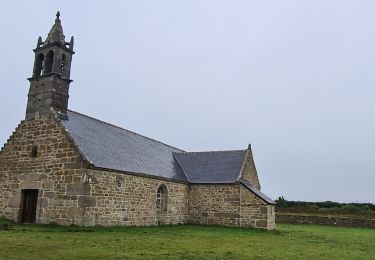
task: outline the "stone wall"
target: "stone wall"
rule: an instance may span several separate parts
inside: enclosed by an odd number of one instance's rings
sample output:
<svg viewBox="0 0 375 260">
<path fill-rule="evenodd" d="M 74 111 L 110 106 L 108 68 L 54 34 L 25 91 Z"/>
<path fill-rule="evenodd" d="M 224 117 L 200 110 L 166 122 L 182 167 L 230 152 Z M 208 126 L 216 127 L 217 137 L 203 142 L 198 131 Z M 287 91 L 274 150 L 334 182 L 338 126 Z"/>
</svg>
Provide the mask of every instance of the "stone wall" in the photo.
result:
<svg viewBox="0 0 375 260">
<path fill-rule="evenodd" d="M 194 224 L 204 224 L 230 226 L 240 226 L 240 188 L 239 184 L 226 184 L 224 185 L 191 185 L 189 201 L 189 217 L 188 222 Z"/>
<path fill-rule="evenodd" d="M 275 225 L 275 211 L 273 205 L 269 205 L 255 195 L 240 184 L 224 184 L 222 185 L 191 185 L 189 201 L 189 217 L 188 222 L 194 224 L 203 224 L 242 227 L 249 227 L 273 229 Z"/>
<path fill-rule="evenodd" d="M 275 227 L 275 205 L 270 205 L 266 203 L 261 199 L 241 185 L 240 189 L 241 207 L 241 226 L 247 226 L 251 227 L 264 228 L 271 230 Z"/>
<path fill-rule="evenodd" d="M 354 227 L 370 227 L 375 228 L 375 219 L 362 219 L 358 218 L 340 217 L 335 217 L 315 216 L 284 214 L 276 214 L 276 222 L 279 223 L 303 224 L 308 224 L 331 225 L 343 226 Z"/>
<path fill-rule="evenodd" d="M 95 170 L 88 170 L 88 176 L 91 180 L 91 187 L 89 195 L 85 198 L 89 201 L 85 210 L 85 221 L 84 225 L 99 225 L 103 226 L 120 225 L 133 226 L 177 224 L 183 224 L 187 222 L 188 210 L 188 193 L 189 189 L 186 184 L 167 181 L 127 174 Z M 156 208 L 156 199 L 157 189 L 163 183 L 167 188 L 167 207 L 166 211 L 160 210 Z M 119 178 L 123 184 L 120 188 L 117 185 Z"/>
<path fill-rule="evenodd" d="M 246 153 L 246 156 L 244 165 L 242 169 L 241 176 L 242 179 L 249 182 L 251 184 L 259 190 L 261 189 L 260 183 L 258 177 L 257 171 L 255 165 L 252 153 L 251 148 L 249 148 Z"/>
<path fill-rule="evenodd" d="M 187 223 L 270 228 L 274 226 L 274 213 L 273 206 L 267 205 L 255 195 L 238 183 L 234 184 L 212 185 L 193 185 L 126 173 L 95 169 L 82 156 L 58 120 L 53 114 L 30 120 L 22 121 L 6 144 L 0 152 L 0 217 L 4 217 L 20 222 L 22 203 L 22 189 L 38 189 L 38 198 L 36 218 L 36 223 L 54 223 L 62 225 L 72 224 L 89 226 L 96 225 L 104 226 L 123 225 L 139 226 L 150 225 L 182 224 Z M 168 197 L 166 210 L 160 210 L 156 208 L 156 199 L 157 189 L 162 183 L 167 187 Z M 249 157 L 245 168 L 246 176 L 259 184 L 252 158 Z"/>
<path fill-rule="evenodd" d="M 1 152 L 0 157 L 0 216 L 20 221 L 22 198 L 22 189 L 38 189 L 37 223 L 54 223 L 64 225 L 74 224 L 81 225 L 149 225 L 186 223 L 188 212 L 188 186 L 184 184 L 125 174 L 87 169 L 89 165 L 84 160 L 56 118 L 52 115 L 38 119 L 22 121 Z M 167 211 L 156 211 L 156 191 L 161 183 L 166 184 L 168 191 L 168 204 Z M 117 189 L 116 182 L 119 177 L 123 179 L 123 189 Z M 32 157 L 33 146 L 37 148 L 36 158 Z"/>
<path fill-rule="evenodd" d="M 57 223 L 66 224 L 74 222 L 70 213 L 70 208 L 78 204 L 78 198 L 76 194 L 70 194 L 66 192 L 67 186 L 82 182 L 83 169 L 86 165 L 82 157 L 76 150 L 74 145 L 53 115 L 52 115 L 21 122 L 0 153 L 0 216 L 9 218 L 15 221 L 20 221 L 22 199 L 21 192 L 24 189 L 38 189 L 38 199 L 36 219 L 36 223 L 48 223 L 52 221 Z"/>
</svg>

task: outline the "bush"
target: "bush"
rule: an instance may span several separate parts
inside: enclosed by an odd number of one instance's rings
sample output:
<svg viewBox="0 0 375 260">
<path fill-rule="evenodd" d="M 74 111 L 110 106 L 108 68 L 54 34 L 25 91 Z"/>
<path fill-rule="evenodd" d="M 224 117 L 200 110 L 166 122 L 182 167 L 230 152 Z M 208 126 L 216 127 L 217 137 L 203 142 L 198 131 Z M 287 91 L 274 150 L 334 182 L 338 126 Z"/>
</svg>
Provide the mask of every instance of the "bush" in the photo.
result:
<svg viewBox="0 0 375 260">
<path fill-rule="evenodd" d="M 14 221 L 13 221 L 9 219 L 4 218 L 0 218 L 0 225 L 11 225 L 15 224 Z"/>
<path fill-rule="evenodd" d="M 11 220 L 3 218 L 0 218 L 0 230 L 11 230 L 13 225 L 16 224 Z"/>
<path fill-rule="evenodd" d="M 375 214 L 375 205 L 370 203 L 341 203 L 329 201 L 321 202 L 316 202 L 294 201 L 288 201 L 282 196 L 275 201 L 277 203 L 276 207 L 279 209 L 286 209 L 296 211 L 296 210 L 307 211 L 318 211 L 334 213 L 343 213 L 362 214 L 364 213 Z"/>
</svg>

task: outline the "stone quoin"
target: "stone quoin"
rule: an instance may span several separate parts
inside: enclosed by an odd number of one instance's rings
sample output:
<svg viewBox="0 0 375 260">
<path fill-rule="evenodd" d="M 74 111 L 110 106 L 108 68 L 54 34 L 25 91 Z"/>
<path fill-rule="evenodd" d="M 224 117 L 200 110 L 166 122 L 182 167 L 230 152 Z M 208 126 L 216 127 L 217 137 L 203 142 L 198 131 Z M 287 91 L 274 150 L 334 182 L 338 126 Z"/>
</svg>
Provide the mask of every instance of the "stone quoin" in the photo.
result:
<svg viewBox="0 0 375 260">
<path fill-rule="evenodd" d="M 60 13 L 57 13 L 55 22 L 44 41 L 39 36 L 35 50 L 35 61 L 29 89 L 25 120 L 21 121 L 0 152 L 0 217 L 8 218 L 20 223 L 30 223 L 93 226 L 138 226 L 188 224 L 202 224 L 273 229 L 275 225 L 275 203 L 260 191 L 260 185 L 250 145 L 245 150 L 197 152 L 187 152 L 160 142 L 68 109 L 71 64 L 74 51 L 74 38 L 66 42 L 60 18 Z"/>
</svg>

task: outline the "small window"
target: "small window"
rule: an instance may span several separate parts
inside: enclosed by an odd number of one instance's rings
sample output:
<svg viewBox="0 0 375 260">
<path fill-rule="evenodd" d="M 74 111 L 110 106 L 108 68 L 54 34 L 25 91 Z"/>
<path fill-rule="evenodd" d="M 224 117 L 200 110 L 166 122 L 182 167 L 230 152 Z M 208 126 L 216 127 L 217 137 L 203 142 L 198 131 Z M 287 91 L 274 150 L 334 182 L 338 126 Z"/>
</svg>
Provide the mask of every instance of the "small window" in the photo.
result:
<svg viewBox="0 0 375 260">
<path fill-rule="evenodd" d="M 167 207 L 168 193 L 167 188 L 164 184 L 160 185 L 157 191 L 156 202 L 156 208 L 161 211 L 167 211 Z"/>
<path fill-rule="evenodd" d="M 31 156 L 32 158 L 36 158 L 38 154 L 38 148 L 35 146 L 33 146 L 31 152 Z"/>
<path fill-rule="evenodd" d="M 117 176 L 116 181 L 116 189 L 119 190 L 123 190 L 124 184 L 124 178 L 121 176 Z"/>
<path fill-rule="evenodd" d="M 65 70 L 65 66 L 66 56 L 64 53 L 62 56 L 62 61 L 60 67 L 60 68 L 63 72 Z"/>
</svg>

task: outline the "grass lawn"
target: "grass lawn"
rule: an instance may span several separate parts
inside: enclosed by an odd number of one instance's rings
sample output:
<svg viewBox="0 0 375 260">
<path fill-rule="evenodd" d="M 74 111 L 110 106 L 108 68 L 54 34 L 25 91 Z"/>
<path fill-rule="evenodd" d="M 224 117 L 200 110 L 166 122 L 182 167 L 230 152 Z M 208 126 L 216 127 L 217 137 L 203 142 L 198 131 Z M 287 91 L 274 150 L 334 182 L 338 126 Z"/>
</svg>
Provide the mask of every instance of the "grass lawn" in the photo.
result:
<svg viewBox="0 0 375 260">
<path fill-rule="evenodd" d="M 306 225 L 279 224 L 276 231 L 268 231 L 207 226 L 196 226 L 192 225 L 157 227 L 132 227 L 98 228 L 66 227 L 43 225 L 9 225 L 4 221 L 0 221 L 0 259 L 159 259 L 375 259 L 375 229 Z"/>
</svg>

